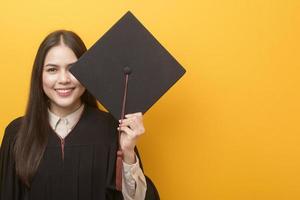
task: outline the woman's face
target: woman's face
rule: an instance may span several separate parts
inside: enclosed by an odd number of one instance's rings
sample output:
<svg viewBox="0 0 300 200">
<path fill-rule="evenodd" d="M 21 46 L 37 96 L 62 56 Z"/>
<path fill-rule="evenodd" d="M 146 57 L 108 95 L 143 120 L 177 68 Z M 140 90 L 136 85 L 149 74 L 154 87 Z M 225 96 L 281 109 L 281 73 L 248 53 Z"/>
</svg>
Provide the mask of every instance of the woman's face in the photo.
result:
<svg viewBox="0 0 300 200">
<path fill-rule="evenodd" d="M 65 115 L 71 112 L 77 108 L 81 103 L 80 97 L 84 93 L 85 89 L 74 76 L 70 73 L 69 69 L 73 63 L 77 62 L 77 57 L 71 49 L 63 44 L 59 45 L 51 48 L 46 55 L 43 68 L 42 80 L 43 82 L 43 89 L 45 93 L 49 98 L 50 102 L 50 110 L 55 113 L 61 116 Z"/>
</svg>

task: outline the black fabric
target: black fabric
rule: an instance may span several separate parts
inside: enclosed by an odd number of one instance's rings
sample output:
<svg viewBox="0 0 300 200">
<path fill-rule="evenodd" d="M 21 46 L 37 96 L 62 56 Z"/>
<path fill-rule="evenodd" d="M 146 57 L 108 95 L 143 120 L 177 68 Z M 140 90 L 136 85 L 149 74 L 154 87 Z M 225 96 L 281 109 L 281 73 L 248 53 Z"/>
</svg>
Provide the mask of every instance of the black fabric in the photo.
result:
<svg viewBox="0 0 300 200">
<path fill-rule="evenodd" d="M 3 138 L 2 143 L 0 150 L 0 200 L 17 200 L 24 199 L 23 197 L 24 191 L 24 187 L 22 187 L 20 182 L 14 171 L 14 162 L 12 153 L 13 149 L 15 134 L 17 131 L 20 123 L 20 118 L 18 118 L 10 123 L 7 127 Z"/>
<path fill-rule="evenodd" d="M 125 114 L 139 112 L 145 113 L 148 109 L 182 77 L 186 71 L 177 61 L 144 26 L 131 12 L 128 12 L 117 22 L 86 52 L 81 56 L 77 62 L 72 65 L 70 71 L 93 95 L 116 119 L 121 118 L 122 103 L 124 92 L 125 74 L 126 69 L 130 68 L 131 72 L 128 79 L 128 90 L 126 104 Z"/>
<path fill-rule="evenodd" d="M 0 150 L 0 200 L 91 200 L 119 200 L 123 199 L 122 194 L 115 190 L 115 161 L 117 146 L 117 135 L 116 133 L 117 123 L 110 114 L 101 111 L 95 108 L 86 106 L 78 123 L 65 139 L 64 160 L 62 160 L 62 154 L 59 138 L 54 131 L 50 134 L 48 144 L 39 168 L 32 182 L 31 189 L 27 189 L 19 180 L 15 173 L 14 161 L 12 153 L 15 136 L 20 126 L 22 118 L 16 119 L 7 126 Z"/>
<path fill-rule="evenodd" d="M 159 194 L 158 191 L 155 186 L 151 179 L 149 177 L 145 176 L 147 184 L 147 189 L 146 193 L 145 200 L 160 200 Z"/>
</svg>

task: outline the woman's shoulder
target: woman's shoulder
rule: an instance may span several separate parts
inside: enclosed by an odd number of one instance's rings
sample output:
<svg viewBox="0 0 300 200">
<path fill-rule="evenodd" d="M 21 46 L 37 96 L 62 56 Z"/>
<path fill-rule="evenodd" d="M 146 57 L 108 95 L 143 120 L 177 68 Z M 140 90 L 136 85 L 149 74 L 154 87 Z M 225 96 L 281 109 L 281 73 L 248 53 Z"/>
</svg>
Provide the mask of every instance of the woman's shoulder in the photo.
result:
<svg viewBox="0 0 300 200">
<path fill-rule="evenodd" d="M 18 131 L 21 125 L 23 118 L 24 117 L 18 117 L 14 119 L 7 125 L 7 126 L 5 130 L 5 134 L 8 135 L 15 135 Z"/>
<path fill-rule="evenodd" d="M 111 123 L 115 123 L 117 122 L 112 115 L 108 112 L 102 110 L 97 107 L 87 106 L 87 110 L 90 116 L 94 118 L 94 120 L 107 122 Z"/>
<path fill-rule="evenodd" d="M 86 117 L 84 121 L 87 123 L 89 128 L 96 131 L 98 136 L 99 133 L 103 133 L 102 134 L 101 136 L 105 136 L 110 140 L 115 140 L 116 138 L 115 139 L 116 134 L 113 134 L 116 132 L 118 124 L 118 121 L 114 119 L 114 117 L 109 113 L 99 109 L 99 108 L 88 106 L 87 108 Z"/>
<path fill-rule="evenodd" d="M 13 141 L 14 140 L 17 133 L 21 125 L 21 124 L 23 117 L 18 117 L 13 120 L 6 126 L 2 141 L 2 145 L 3 143 L 7 143 L 7 145 Z"/>
</svg>

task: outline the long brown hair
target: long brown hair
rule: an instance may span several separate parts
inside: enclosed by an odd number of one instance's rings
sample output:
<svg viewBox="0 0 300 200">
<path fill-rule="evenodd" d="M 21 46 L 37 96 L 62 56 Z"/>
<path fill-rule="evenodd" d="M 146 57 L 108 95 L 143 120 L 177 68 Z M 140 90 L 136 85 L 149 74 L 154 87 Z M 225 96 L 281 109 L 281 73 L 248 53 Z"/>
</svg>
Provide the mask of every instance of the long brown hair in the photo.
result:
<svg viewBox="0 0 300 200">
<path fill-rule="evenodd" d="M 37 52 L 32 70 L 29 97 L 25 114 L 22 120 L 22 123 L 16 138 L 16 142 L 14 147 L 14 151 L 16 166 L 16 173 L 24 184 L 29 188 L 32 179 L 37 170 L 47 145 L 48 136 L 51 131 L 48 120 L 48 115 L 49 99 L 43 91 L 42 82 L 42 75 L 44 62 L 47 52 L 53 47 L 58 45 L 62 42 L 70 48 L 75 54 L 78 59 L 87 50 L 83 42 L 78 35 L 71 31 L 63 30 L 59 30 L 49 34 L 42 42 Z M 98 107 L 95 99 L 86 89 L 84 93 L 81 97 L 82 102 L 91 106 Z"/>
</svg>

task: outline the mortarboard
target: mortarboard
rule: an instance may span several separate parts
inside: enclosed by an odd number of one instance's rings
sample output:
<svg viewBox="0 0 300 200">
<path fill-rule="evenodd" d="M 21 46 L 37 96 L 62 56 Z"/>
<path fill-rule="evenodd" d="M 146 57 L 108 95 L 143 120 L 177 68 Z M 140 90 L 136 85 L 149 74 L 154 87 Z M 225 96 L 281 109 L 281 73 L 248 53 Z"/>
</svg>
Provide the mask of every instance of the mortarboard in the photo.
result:
<svg viewBox="0 0 300 200">
<path fill-rule="evenodd" d="M 129 11 L 102 36 L 99 40 L 72 65 L 70 71 L 81 83 L 116 119 L 122 119 L 125 113 L 145 112 L 174 84 L 182 77 L 185 72 L 184 68 L 175 59 L 154 37 L 138 20 L 133 14 Z M 117 188 L 120 188 L 120 176 L 117 169 Z"/>
</svg>

